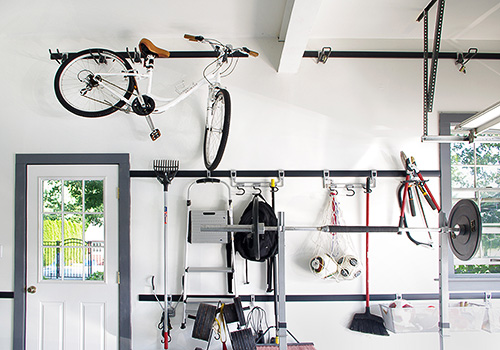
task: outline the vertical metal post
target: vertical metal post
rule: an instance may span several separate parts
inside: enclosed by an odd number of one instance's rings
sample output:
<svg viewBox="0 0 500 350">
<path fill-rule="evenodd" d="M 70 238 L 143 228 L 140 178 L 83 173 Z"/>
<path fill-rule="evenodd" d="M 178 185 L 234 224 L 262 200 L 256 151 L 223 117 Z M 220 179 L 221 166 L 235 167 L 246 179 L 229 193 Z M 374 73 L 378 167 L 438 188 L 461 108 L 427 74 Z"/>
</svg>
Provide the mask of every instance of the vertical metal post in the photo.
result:
<svg viewBox="0 0 500 350">
<path fill-rule="evenodd" d="M 428 137 L 428 101 L 429 97 L 428 92 L 428 11 L 424 9 L 424 32 L 423 37 L 424 35 L 423 64 L 423 135 Z"/>
<path fill-rule="evenodd" d="M 439 0 L 436 18 L 435 30 L 434 37 L 433 50 L 431 62 L 430 77 L 428 88 L 427 111 L 432 112 L 433 103 L 434 97 L 435 85 L 437 73 L 437 68 L 441 37 L 442 25 L 444 13 L 445 0 Z"/>
<path fill-rule="evenodd" d="M 285 279 L 285 225 L 284 212 L 278 212 L 278 276 L 278 284 L 274 287 L 278 289 L 278 329 L 277 333 L 279 338 L 279 350 L 287 350 L 287 334 L 286 311 L 286 302 Z"/>
<path fill-rule="evenodd" d="M 440 350 L 444 350 L 445 346 L 445 338 L 449 336 L 450 329 L 449 318 L 449 287 L 448 268 L 449 258 L 448 233 L 440 233 L 439 236 L 439 324 L 440 346 Z M 441 211 L 439 215 L 439 224 L 441 228 L 447 226 L 447 222 L 445 213 Z"/>
</svg>

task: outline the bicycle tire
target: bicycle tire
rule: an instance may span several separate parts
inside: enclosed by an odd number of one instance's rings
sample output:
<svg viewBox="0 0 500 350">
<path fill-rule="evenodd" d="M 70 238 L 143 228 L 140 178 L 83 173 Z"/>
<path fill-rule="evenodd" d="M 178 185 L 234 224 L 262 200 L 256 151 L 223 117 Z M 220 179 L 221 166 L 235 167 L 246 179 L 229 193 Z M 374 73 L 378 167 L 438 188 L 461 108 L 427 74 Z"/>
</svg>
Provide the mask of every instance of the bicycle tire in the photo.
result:
<svg viewBox="0 0 500 350">
<path fill-rule="evenodd" d="M 132 69 L 128 61 L 111 50 L 103 49 L 86 49 L 75 54 L 75 56 L 63 62 L 56 73 L 54 83 L 55 94 L 58 100 L 64 108 L 76 115 L 89 118 L 106 116 L 118 110 L 126 103 L 103 87 L 106 83 L 122 97 L 128 99 L 132 96 L 134 89 L 134 78 L 125 76 L 107 76 L 100 81 L 93 78 L 100 73 L 121 73 Z"/>
<path fill-rule="evenodd" d="M 210 110 L 209 118 L 205 127 L 204 144 L 204 148 L 203 150 L 205 166 L 207 170 L 212 171 L 216 169 L 222 159 L 223 154 L 226 146 L 229 132 L 231 109 L 231 104 L 229 92 L 224 89 L 220 89 L 215 93 L 215 97 Z"/>
</svg>

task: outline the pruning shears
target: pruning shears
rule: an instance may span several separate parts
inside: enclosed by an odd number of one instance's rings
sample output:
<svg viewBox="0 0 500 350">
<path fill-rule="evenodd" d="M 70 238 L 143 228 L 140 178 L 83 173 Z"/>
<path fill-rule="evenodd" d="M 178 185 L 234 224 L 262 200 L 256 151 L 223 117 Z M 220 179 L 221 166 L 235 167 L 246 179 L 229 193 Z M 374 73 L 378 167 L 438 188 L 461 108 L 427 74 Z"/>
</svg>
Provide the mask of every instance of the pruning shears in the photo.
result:
<svg viewBox="0 0 500 350">
<path fill-rule="evenodd" d="M 399 225 L 403 228 L 404 220 L 404 210 L 406 203 L 407 195 L 409 199 L 410 208 L 412 215 L 415 216 L 415 209 L 413 197 L 410 186 L 413 186 L 412 183 L 414 184 L 416 188 L 420 191 L 432 209 L 433 210 L 441 211 L 440 207 L 429 188 L 428 187 L 426 182 L 416 164 L 414 157 L 408 158 L 402 150 L 400 153 L 401 160 L 406 171 L 405 185 L 402 204 L 401 208 L 400 221 Z"/>
</svg>

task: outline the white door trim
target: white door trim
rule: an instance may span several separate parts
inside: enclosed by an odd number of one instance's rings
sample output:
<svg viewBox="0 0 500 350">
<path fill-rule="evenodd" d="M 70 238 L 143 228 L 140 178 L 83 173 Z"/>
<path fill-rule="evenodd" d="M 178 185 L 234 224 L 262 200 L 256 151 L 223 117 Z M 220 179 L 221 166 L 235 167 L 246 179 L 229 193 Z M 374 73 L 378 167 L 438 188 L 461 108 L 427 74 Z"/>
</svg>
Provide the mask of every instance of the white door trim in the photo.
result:
<svg viewBox="0 0 500 350">
<path fill-rule="evenodd" d="M 26 252 L 26 230 L 27 208 L 26 202 L 27 178 L 27 165 L 104 164 L 117 164 L 119 168 L 118 180 L 120 189 L 119 208 L 119 266 L 120 274 L 119 297 L 119 350 L 128 350 L 132 349 L 131 336 L 131 323 L 130 312 L 131 302 L 130 279 L 130 169 L 129 154 L 16 154 L 15 212 L 15 261 L 13 345 L 13 350 L 26 350 Z"/>
</svg>

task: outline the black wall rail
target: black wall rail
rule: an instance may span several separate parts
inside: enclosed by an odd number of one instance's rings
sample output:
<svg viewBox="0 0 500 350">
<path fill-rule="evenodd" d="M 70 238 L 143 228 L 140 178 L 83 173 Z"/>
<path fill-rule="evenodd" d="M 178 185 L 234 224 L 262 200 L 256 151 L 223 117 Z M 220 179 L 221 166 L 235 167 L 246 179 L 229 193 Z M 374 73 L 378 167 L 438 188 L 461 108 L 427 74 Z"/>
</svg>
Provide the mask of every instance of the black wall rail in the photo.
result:
<svg viewBox="0 0 500 350">
<path fill-rule="evenodd" d="M 366 300 L 366 294 L 317 294 L 313 295 L 293 294 L 286 295 L 286 302 L 358 302 Z M 405 293 L 401 295 L 403 299 L 410 301 L 431 301 L 439 299 L 439 293 Z M 472 299 L 479 300 L 485 300 L 486 296 L 485 292 L 454 292 L 450 294 L 450 300 L 468 300 Z M 253 299 L 257 302 L 273 302 L 275 297 L 271 294 L 261 294 L 259 295 L 240 295 L 242 301 L 249 302 Z M 377 301 L 394 301 L 398 296 L 398 294 L 370 294 L 370 300 Z M 154 294 L 138 294 L 138 300 L 145 302 L 158 302 Z M 216 301 L 220 299 L 229 298 L 234 296 L 222 295 L 193 295 L 190 297 L 206 298 L 210 298 Z M 183 299 L 181 294 L 175 294 L 171 296 L 174 303 Z M 500 292 L 491 293 L 491 299 L 500 299 Z M 164 295 L 156 295 L 160 301 L 164 301 Z"/>
<path fill-rule="evenodd" d="M 301 177 L 305 178 L 316 177 L 323 178 L 325 170 L 237 170 L 237 174 L 238 178 L 243 177 L 279 177 L 279 172 L 284 171 L 284 177 Z M 213 177 L 231 177 L 231 170 L 218 170 L 208 173 L 207 171 L 199 170 L 179 170 L 176 177 L 192 178 Z M 327 170 L 329 173 L 329 177 L 370 177 L 372 170 Z M 406 172 L 402 170 L 377 170 L 377 177 L 388 177 L 403 178 L 406 176 Z M 130 177 L 135 178 L 139 178 L 156 177 L 156 176 L 153 170 L 130 170 Z M 440 170 L 421 170 L 422 175 L 425 177 L 440 177 L 441 175 Z"/>
</svg>

